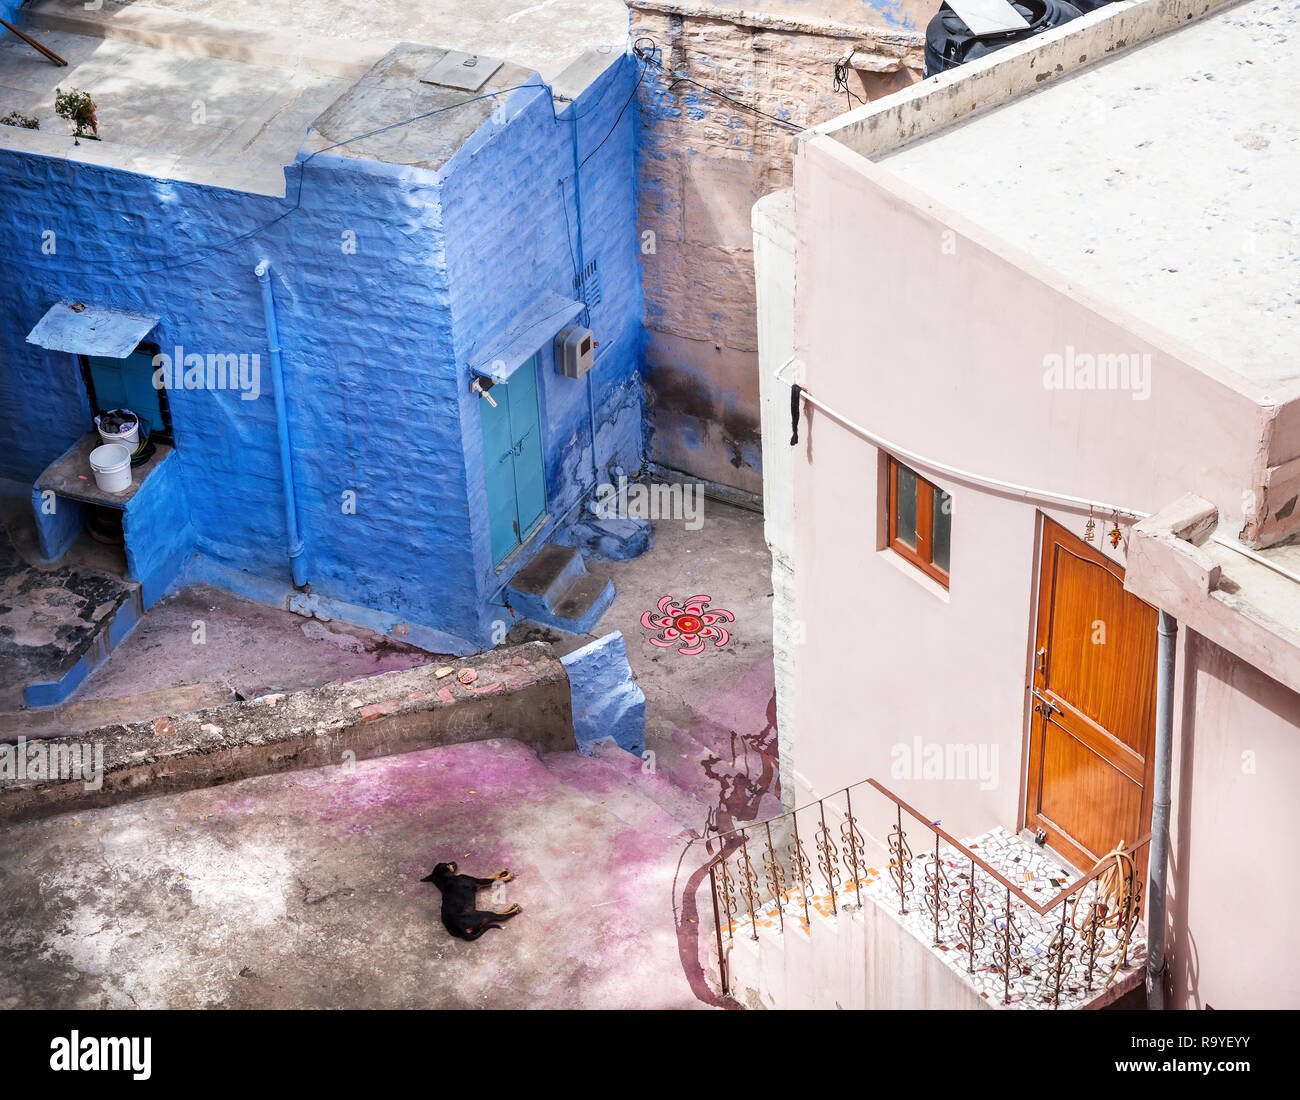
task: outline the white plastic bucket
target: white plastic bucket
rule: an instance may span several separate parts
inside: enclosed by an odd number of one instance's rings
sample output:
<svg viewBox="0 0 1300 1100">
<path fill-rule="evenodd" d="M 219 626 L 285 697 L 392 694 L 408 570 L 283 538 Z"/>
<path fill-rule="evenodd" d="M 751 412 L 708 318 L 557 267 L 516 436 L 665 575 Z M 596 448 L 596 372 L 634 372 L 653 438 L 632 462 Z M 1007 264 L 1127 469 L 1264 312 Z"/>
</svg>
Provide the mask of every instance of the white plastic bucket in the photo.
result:
<svg viewBox="0 0 1300 1100">
<path fill-rule="evenodd" d="M 132 453 L 139 447 L 139 422 L 138 418 L 130 429 L 126 432 L 115 434 L 98 427 L 98 417 L 96 417 L 96 426 L 101 438 L 105 444 L 120 444 L 124 446 Z"/>
<path fill-rule="evenodd" d="M 124 446 L 118 443 L 101 445 L 90 452 L 89 461 L 98 487 L 103 491 L 116 493 L 127 489 L 132 483 L 130 464 L 131 452 Z"/>
</svg>

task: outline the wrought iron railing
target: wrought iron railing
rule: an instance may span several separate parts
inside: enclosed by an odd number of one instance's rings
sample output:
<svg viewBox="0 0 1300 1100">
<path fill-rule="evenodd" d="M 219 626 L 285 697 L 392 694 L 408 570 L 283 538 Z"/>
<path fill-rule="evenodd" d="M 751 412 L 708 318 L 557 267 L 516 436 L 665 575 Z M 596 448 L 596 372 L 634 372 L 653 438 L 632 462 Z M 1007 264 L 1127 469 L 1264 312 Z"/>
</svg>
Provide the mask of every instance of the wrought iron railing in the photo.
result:
<svg viewBox="0 0 1300 1100">
<path fill-rule="evenodd" d="M 722 990 L 730 993 L 727 947 L 738 932 L 759 938 L 759 923 L 775 923 L 783 934 L 790 916 L 811 934 L 813 906 L 833 917 L 843 908 L 862 909 L 864 896 L 878 903 L 897 901 L 900 917 L 918 911 L 914 856 L 904 823 L 909 818 L 933 835 L 933 850 L 922 857 L 920 900 L 932 924 L 935 947 L 950 937 L 966 952 L 967 970 L 991 970 L 1001 975 L 1003 1003 L 1029 995 L 1060 1008 L 1062 993 L 1079 974 L 1089 995 L 1100 976 L 1108 987 L 1128 963 L 1130 946 L 1140 918 L 1142 887 L 1136 855 L 1150 840 L 1149 834 L 1130 847 L 1117 848 L 1090 870 L 1041 903 L 986 860 L 875 780 L 869 779 L 774 818 L 709 837 L 709 871 Z M 892 823 L 883 841 L 863 832 L 854 809 L 854 794 L 876 793 L 893 804 Z M 1052 932 L 1044 948 L 1026 946 L 1026 929 L 1032 923 L 1040 939 Z M 815 868 L 804 841 L 809 835 L 816 854 Z M 954 858 L 970 870 L 954 871 Z"/>
</svg>

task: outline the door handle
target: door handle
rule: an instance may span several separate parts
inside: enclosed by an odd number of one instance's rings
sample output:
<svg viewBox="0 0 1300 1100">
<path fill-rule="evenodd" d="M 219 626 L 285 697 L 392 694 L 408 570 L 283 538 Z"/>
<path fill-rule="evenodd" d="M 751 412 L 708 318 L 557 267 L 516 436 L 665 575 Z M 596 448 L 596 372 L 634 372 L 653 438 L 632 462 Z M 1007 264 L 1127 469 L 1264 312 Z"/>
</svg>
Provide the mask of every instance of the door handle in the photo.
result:
<svg viewBox="0 0 1300 1100">
<path fill-rule="evenodd" d="M 1037 673 L 1045 673 L 1046 657 L 1047 652 L 1046 648 L 1041 648 L 1037 651 L 1035 661 Z"/>
</svg>

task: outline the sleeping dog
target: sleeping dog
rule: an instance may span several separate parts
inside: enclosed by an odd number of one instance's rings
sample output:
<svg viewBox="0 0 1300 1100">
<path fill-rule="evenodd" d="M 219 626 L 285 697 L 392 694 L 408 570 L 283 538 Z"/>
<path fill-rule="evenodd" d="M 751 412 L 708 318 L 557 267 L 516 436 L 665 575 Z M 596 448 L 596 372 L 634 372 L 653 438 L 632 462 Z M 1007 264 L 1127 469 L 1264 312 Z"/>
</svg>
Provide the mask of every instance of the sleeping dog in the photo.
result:
<svg viewBox="0 0 1300 1100">
<path fill-rule="evenodd" d="M 444 925 L 452 935 L 467 940 L 474 940 L 490 929 L 500 927 L 502 922 L 522 912 L 518 903 L 501 912 L 481 911 L 476 909 L 476 890 L 513 880 L 513 874 L 504 869 L 485 879 L 457 874 L 457 863 L 440 863 L 421 881 L 434 883 L 442 893 L 441 917 Z"/>
</svg>

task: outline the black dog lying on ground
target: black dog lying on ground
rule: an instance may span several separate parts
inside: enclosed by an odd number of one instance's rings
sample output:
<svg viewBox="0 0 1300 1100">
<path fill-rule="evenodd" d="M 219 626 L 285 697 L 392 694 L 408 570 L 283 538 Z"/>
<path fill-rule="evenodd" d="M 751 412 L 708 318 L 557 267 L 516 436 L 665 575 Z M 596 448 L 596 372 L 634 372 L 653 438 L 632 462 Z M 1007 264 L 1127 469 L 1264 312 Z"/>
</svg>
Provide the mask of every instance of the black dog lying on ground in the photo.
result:
<svg viewBox="0 0 1300 1100">
<path fill-rule="evenodd" d="M 452 935 L 467 940 L 475 940 L 489 929 L 501 927 L 501 923 L 522 911 L 518 903 L 501 912 L 481 911 L 476 909 L 476 890 L 513 880 L 513 874 L 504 869 L 486 879 L 456 874 L 457 863 L 437 863 L 430 875 L 420 881 L 434 883 L 442 893 L 441 917 L 444 925 Z"/>
</svg>

